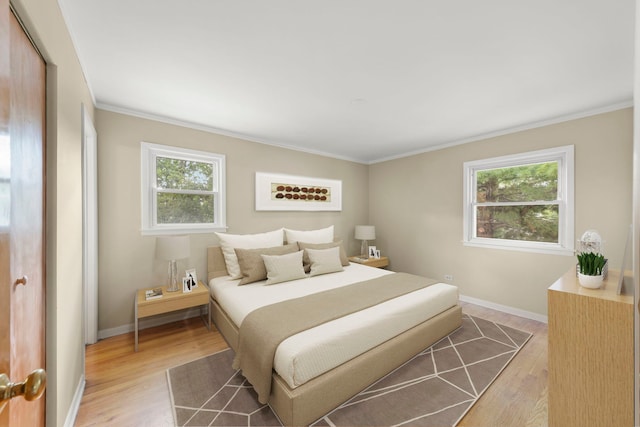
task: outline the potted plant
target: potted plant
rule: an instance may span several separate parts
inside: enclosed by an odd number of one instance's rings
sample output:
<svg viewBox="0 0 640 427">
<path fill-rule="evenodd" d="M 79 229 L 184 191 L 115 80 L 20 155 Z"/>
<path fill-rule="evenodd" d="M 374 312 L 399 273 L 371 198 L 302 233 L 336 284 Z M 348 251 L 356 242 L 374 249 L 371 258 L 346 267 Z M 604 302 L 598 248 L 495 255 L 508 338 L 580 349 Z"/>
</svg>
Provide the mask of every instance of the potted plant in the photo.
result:
<svg viewBox="0 0 640 427">
<path fill-rule="evenodd" d="M 594 289 L 600 287 L 603 280 L 603 269 L 606 263 L 606 260 L 602 254 L 591 252 L 582 252 L 577 254 L 577 256 L 579 267 L 579 271 L 578 276 L 580 284 L 585 287 Z"/>
</svg>

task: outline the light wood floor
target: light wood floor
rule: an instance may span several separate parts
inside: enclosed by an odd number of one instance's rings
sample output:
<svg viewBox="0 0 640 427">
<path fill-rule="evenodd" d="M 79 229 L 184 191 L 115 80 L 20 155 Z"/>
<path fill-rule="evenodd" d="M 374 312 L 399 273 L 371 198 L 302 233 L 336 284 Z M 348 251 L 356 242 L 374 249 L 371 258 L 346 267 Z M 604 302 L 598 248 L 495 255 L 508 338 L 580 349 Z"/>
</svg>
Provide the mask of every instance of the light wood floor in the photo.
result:
<svg viewBox="0 0 640 427">
<path fill-rule="evenodd" d="M 172 426 L 173 422 L 166 376 L 167 369 L 227 348 L 225 341 L 217 331 L 209 332 L 199 317 L 140 331 L 139 352 L 133 352 L 133 333 L 108 338 L 86 348 L 86 385 L 75 426 L 147 426 L 151 427 Z M 467 303 L 461 303 L 465 313 L 533 333 L 532 338 L 458 425 L 465 427 L 514 426 L 541 427 L 547 425 L 547 325 Z"/>
<path fill-rule="evenodd" d="M 517 355 L 461 421 L 457 426 L 462 427 L 502 426 L 543 427 L 548 425 L 547 408 L 547 341 L 548 337 L 546 324 L 466 303 L 461 303 L 464 313 L 479 317 L 534 334 L 531 338 Z"/>
</svg>

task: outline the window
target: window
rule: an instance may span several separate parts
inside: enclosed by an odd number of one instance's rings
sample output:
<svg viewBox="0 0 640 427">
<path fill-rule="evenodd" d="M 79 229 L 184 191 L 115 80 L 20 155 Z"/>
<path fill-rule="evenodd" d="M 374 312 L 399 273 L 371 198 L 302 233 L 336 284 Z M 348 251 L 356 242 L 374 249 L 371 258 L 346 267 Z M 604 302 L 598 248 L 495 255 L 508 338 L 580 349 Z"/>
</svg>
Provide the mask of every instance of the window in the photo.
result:
<svg viewBox="0 0 640 427">
<path fill-rule="evenodd" d="M 464 244 L 468 246 L 478 246 L 548 253 L 557 253 L 573 255 L 574 206 L 573 195 L 573 145 L 556 148 L 464 163 Z"/>
<path fill-rule="evenodd" d="M 142 234 L 168 234 L 178 232 L 186 232 L 193 233 L 226 229 L 225 212 L 225 156 L 211 153 L 141 142 L 142 196 Z"/>
</svg>

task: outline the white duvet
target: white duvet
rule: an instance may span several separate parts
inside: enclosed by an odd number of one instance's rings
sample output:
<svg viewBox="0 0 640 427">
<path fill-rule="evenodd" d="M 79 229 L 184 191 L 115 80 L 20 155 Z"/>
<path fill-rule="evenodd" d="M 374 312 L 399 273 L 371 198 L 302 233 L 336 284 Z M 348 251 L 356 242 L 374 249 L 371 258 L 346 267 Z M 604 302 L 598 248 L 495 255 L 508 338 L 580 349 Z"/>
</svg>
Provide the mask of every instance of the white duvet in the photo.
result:
<svg viewBox="0 0 640 427">
<path fill-rule="evenodd" d="M 293 389 L 351 359 L 457 304 L 458 300 L 457 287 L 443 283 L 438 283 L 369 308 L 323 324 L 288 338 L 279 345 L 275 355 L 274 369 Z M 262 306 L 378 277 L 392 272 L 351 263 L 344 271 L 266 286 L 264 281 L 238 286 L 239 280 L 232 280 L 227 276 L 211 279 L 210 286 L 212 295 L 236 325 L 240 325 L 247 314 Z"/>
</svg>

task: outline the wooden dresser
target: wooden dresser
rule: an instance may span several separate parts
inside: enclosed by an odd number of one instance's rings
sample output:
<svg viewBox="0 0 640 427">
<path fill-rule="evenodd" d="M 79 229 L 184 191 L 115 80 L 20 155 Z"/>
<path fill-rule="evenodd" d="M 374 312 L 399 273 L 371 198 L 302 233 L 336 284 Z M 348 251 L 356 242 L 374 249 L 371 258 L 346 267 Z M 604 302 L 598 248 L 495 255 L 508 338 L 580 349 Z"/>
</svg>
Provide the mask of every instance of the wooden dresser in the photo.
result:
<svg viewBox="0 0 640 427">
<path fill-rule="evenodd" d="M 559 279 L 548 290 L 548 405 L 549 427 L 634 426 L 634 374 L 633 295 L 616 295 L 619 272 L 610 270 L 600 290 L 580 287 L 574 267 Z"/>
</svg>

